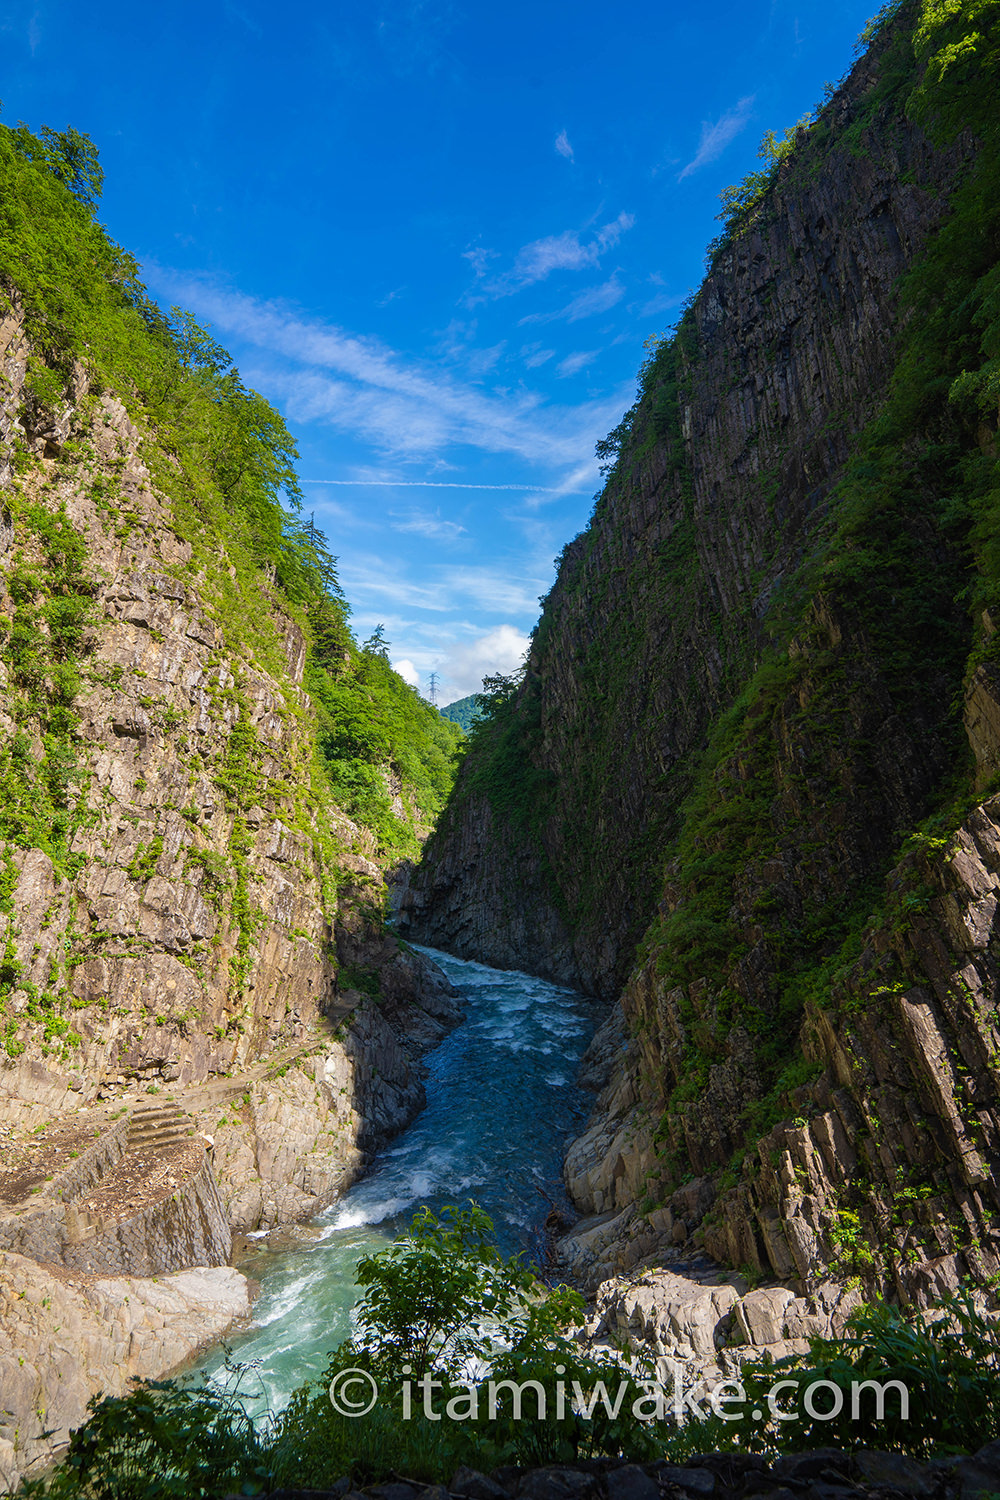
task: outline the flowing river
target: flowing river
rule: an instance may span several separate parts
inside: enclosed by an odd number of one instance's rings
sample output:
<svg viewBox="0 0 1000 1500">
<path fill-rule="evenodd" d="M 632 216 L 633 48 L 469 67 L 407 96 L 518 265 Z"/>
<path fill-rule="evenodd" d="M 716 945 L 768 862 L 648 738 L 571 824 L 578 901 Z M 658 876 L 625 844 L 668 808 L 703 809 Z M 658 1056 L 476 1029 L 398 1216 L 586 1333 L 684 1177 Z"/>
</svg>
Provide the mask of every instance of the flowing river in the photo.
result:
<svg viewBox="0 0 1000 1500">
<path fill-rule="evenodd" d="M 541 1249 L 540 1227 L 552 1205 L 565 1202 L 560 1171 L 565 1145 L 581 1126 L 592 1100 L 574 1082 L 579 1061 L 599 1018 L 595 1003 L 573 991 L 518 972 L 503 972 L 422 947 L 465 997 L 466 1017 L 428 1057 L 427 1107 L 378 1157 L 368 1174 L 307 1228 L 283 1236 L 291 1248 L 271 1249 L 265 1240 L 241 1262 L 241 1268 L 262 1283 L 250 1326 L 226 1341 L 234 1362 L 252 1365 L 255 1375 L 240 1385 L 255 1406 L 278 1410 L 295 1387 L 323 1372 L 328 1352 L 349 1336 L 356 1291 L 353 1272 L 360 1257 L 377 1250 L 408 1225 L 416 1209 L 475 1200 L 494 1220 L 498 1244 L 508 1253 L 523 1249 L 536 1259 Z M 214 1350 L 198 1366 L 212 1379 L 223 1379 L 225 1350 Z"/>
</svg>

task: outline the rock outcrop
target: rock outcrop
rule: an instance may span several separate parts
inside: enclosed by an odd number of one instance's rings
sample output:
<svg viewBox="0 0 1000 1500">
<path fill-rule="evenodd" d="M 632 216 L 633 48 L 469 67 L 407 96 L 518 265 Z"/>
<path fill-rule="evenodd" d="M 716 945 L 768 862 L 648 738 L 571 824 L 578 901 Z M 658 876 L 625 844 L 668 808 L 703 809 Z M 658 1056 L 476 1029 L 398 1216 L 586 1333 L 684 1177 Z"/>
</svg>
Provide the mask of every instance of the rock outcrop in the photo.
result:
<svg viewBox="0 0 1000 1500">
<path fill-rule="evenodd" d="M 46 1466 L 86 1417 L 87 1403 L 97 1390 L 109 1396 L 126 1394 L 134 1378 L 155 1379 L 177 1367 L 202 1346 L 218 1338 L 251 1307 L 247 1279 L 230 1267 L 181 1271 L 153 1279 L 93 1277 L 80 1281 L 26 1258 L 0 1250 L 0 1488 L 15 1490 L 21 1475 Z"/>
<path fill-rule="evenodd" d="M 630 436 L 587 530 L 567 545 L 534 637 L 519 702 L 518 759 L 488 750 L 469 760 L 402 901 L 400 930 L 459 955 L 539 973 L 611 999 L 617 996 L 658 902 L 663 854 L 679 830 L 681 807 L 713 721 L 734 702 L 768 643 L 768 615 L 830 517 L 829 502 L 857 436 L 883 399 L 897 359 L 898 283 L 948 214 L 950 193 L 966 167 L 971 145 L 966 139 L 940 150 L 883 97 L 893 60 L 882 47 L 859 62 L 823 117 L 823 127 L 781 174 L 763 217 L 717 256 L 679 334 L 678 369 L 639 405 Z M 885 760 L 907 768 L 884 793 L 899 824 L 917 820 L 927 791 L 955 754 L 914 724 L 907 733 L 883 714 Z M 859 863 L 884 855 L 884 847 L 854 851 Z"/>
<path fill-rule="evenodd" d="M 42 1432 L 78 1423 L 93 1392 L 121 1393 L 132 1376 L 161 1377 L 248 1307 L 247 1283 L 228 1268 L 233 1232 L 294 1222 L 325 1208 L 423 1105 L 424 1054 L 459 1017 L 455 992 L 438 969 L 390 935 L 385 924 L 385 866 L 376 835 L 337 806 L 318 746 L 319 712 L 305 685 L 311 619 L 258 557 L 252 525 L 215 533 L 204 521 L 218 501 L 189 446 L 185 463 L 149 413 L 149 397 L 123 385 L 127 403 L 81 358 L 67 374 L 63 343 L 79 330 L 63 327 L 53 349 L 18 287 L 0 284 L 0 1131 L 17 1170 L 0 1171 L 0 1474 L 9 1480 L 44 1451 Z M 393 819 L 419 834 L 417 800 L 390 764 L 379 768 Z M 347 629 L 335 599 L 312 592 L 332 652 Z"/>
<path fill-rule="evenodd" d="M 996 956 L 998 703 L 995 530 L 996 428 L 995 221 L 982 219 L 999 174 L 991 88 L 971 71 L 949 96 L 941 67 L 921 74 L 936 23 L 915 37 L 916 6 L 900 6 L 810 127 L 797 130 L 759 193 L 752 179 L 676 332 L 643 367 L 638 403 L 604 446 L 611 472 L 587 531 L 566 547 L 517 692 L 479 733 L 449 807 L 401 899 L 401 929 L 463 954 L 574 982 L 619 1004 L 618 1035 L 601 1041 L 611 1070 L 586 1133 L 568 1151 L 566 1181 L 586 1220 L 564 1244 L 587 1287 L 695 1242 L 722 1262 L 786 1280 L 791 1296 L 808 1296 L 832 1277 L 923 1303 L 967 1275 L 986 1283 L 1000 1270 Z"/>
<path fill-rule="evenodd" d="M 41 671 L 58 671 L 52 624 L 62 598 L 58 559 L 74 553 L 74 598 L 89 601 L 72 645 L 75 688 L 62 739 L 32 734 L 31 715 L 2 717 L 9 822 L 21 815 L 28 835 L 3 845 L 3 1050 L 0 1054 L 0 1117 L 30 1127 L 135 1083 L 151 1088 L 191 1086 L 244 1067 L 281 1045 L 298 1044 L 322 1014 L 354 1009 L 350 979 L 357 973 L 386 1008 L 361 1007 L 351 1047 L 371 1065 L 402 1049 L 409 1020 L 426 1046 L 430 1036 L 422 996 L 439 1010 L 449 987 L 420 959 L 383 934 L 383 873 L 372 860 L 373 840 L 309 786 L 316 725 L 303 686 L 306 639 L 260 572 L 240 573 L 198 536 L 184 537 L 143 456 L 149 445 L 116 398 L 87 396 L 84 372 L 52 432 L 23 431 L 25 382 L 32 353 L 16 305 L 0 327 L 8 483 L 16 497 L 0 560 L 0 616 L 13 666 L 24 679 L 18 641 L 32 629 Z M 360 1100 L 355 1123 L 375 1140 L 400 1127 L 422 1098 L 412 1055 L 385 1068 L 396 1089 L 391 1104 L 383 1086 L 370 1121 Z M 62 838 L 30 843 L 31 799 L 58 773 L 63 779 Z M 30 454 L 13 480 L 9 457 L 27 437 Z M 35 778 L 17 775 L 19 755 L 36 765 Z"/>
</svg>

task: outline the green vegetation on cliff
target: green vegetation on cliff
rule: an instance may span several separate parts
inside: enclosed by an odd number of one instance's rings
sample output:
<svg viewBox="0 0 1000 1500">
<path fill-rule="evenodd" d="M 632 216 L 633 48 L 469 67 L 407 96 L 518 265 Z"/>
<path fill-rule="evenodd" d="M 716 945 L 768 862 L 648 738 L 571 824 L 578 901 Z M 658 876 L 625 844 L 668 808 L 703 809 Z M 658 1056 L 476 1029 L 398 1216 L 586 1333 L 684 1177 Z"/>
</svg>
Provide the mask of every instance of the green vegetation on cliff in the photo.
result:
<svg viewBox="0 0 1000 1500">
<path fill-rule="evenodd" d="M 480 716 L 478 701 L 478 694 L 473 694 L 448 704 L 440 709 L 441 716 L 458 725 L 467 735 Z"/>
<path fill-rule="evenodd" d="M 143 455 L 156 483 L 172 502 L 177 533 L 191 542 L 197 564 L 208 572 L 215 611 L 229 642 L 248 659 L 275 662 L 276 642 L 267 611 L 252 602 L 270 598 L 303 626 L 310 642 L 307 683 L 317 710 L 320 759 L 329 794 L 348 814 L 372 830 L 382 855 L 415 854 L 418 830 L 431 825 L 450 787 L 460 737 L 392 671 L 383 653 L 355 643 L 333 559 L 322 537 L 301 519 L 295 444 L 279 412 L 245 385 L 226 350 L 178 308 L 166 314 L 145 293 L 134 259 L 111 241 L 94 216 L 103 178 L 94 145 L 76 131 L 32 133 L 20 126 L 0 128 L 0 283 L 8 307 L 22 311 L 33 354 L 22 396 L 25 432 L 43 440 L 62 413 L 75 408 L 75 432 L 56 446 L 66 467 L 86 455 L 86 428 L 104 391 L 121 398 L 144 438 Z M 94 583 L 87 575 L 86 545 L 65 517 L 22 499 L 16 482 L 4 502 L 21 552 L 10 581 L 14 605 L 2 650 L 10 679 L 12 712 L 20 731 L 0 749 L 0 781 L 5 792 L 0 835 L 21 846 L 45 848 L 61 869 L 69 869 L 69 843 L 84 806 L 74 713 Z M 135 524 L 114 484 L 98 475 L 93 489 L 122 536 Z M 34 461 L 19 429 L 14 429 L 15 463 L 24 474 Z M 37 767 L 25 747 L 36 730 L 45 748 Z M 218 566 L 221 549 L 230 571 Z"/>
<path fill-rule="evenodd" d="M 408 818 L 394 811 L 391 789 L 387 787 L 384 767 L 391 765 L 416 805 L 417 825 L 431 826 L 442 808 L 452 784 L 462 735 L 458 727 L 446 720 L 390 667 L 385 647 L 377 636 L 358 649 L 351 639 L 341 612 L 325 598 L 312 608 L 313 646 L 306 681 L 320 712 L 320 745 L 335 799 L 347 812 L 375 831 L 384 850 L 411 854 L 417 852 L 412 815 Z"/>
<path fill-rule="evenodd" d="M 965 1290 L 944 1299 L 947 1325 L 884 1306 L 857 1311 L 840 1339 L 811 1338 L 808 1351 L 773 1363 L 767 1354 L 743 1364 L 738 1379 L 700 1388 L 641 1358 L 629 1369 L 616 1354 L 586 1354 L 567 1331 L 582 1312 L 582 1298 L 565 1286 L 546 1289 L 519 1256 L 505 1261 L 490 1242 L 491 1220 L 474 1206 L 418 1214 L 408 1232 L 358 1265 L 357 1334 L 332 1353 L 324 1375 L 296 1390 L 284 1410 L 255 1425 L 244 1413 L 246 1368 L 233 1370 L 231 1390 L 166 1381 L 142 1386 L 126 1397 L 92 1400 L 89 1419 L 71 1436 L 66 1457 L 50 1477 L 23 1482 L 19 1495 L 57 1500 L 161 1500 L 180 1495 L 211 1500 L 226 1494 L 329 1493 L 390 1481 L 445 1486 L 461 1471 L 494 1472 L 494 1480 L 542 1467 L 541 1481 L 560 1485 L 582 1489 L 620 1462 L 698 1464 L 705 1453 L 781 1455 L 837 1446 L 843 1470 L 851 1448 L 861 1448 L 893 1477 L 903 1472 L 909 1492 L 930 1482 L 932 1472 L 887 1463 L 888 1452 L 935 1459 L 938 1480 L 962 1454 L 977 1452 L 1000 1431 L 1000 1353 L 996 1325 Z M 981 1471 L 966 1482 L 970 1494 L 982 1493 Z M 634 1470 L 624 1481 L 638 1489 Z"/>
<path fill-rule="evenodd" d="M 853 1271 L 898 1263 L 911 1220 L 918 1224 L 906 1255 L 930 1255 L 935 1242 L 905 1194 L 932 1198 L 947 1251 L 977 1257 L 987 1209 L 959 1210 L 973 1190 L 996 1202 L 996 1050 L 989 1052 L 990 957 L 956 981 L 932 950 L 951 910 L 933 861 L 974 806 L 998 786 L 995 735 L 1000 594 L 1000 279 L 1000 3 L 910 0 L 887 6 L 865 36 L 870 49 L 812 119 L 763 142 L 764 169 L 727 193 L 705 285 L 641 369 L 637 403 L 597 450 L 608 478 L 587 530 L 565 548 L 519 691 L 479 731 L 425 866 L 417 929 L 447 941 L 451 883 L 485 799 L 496 835 L 460 932 L 489 933 L 488 917 L 533 860 L 539 901 L 558 914 L 568 936 L 551 958 L 559 973 L 614 994 L 634 968 L 623 998 L 635 1044 L 637 1081 L 662 1153 L 650 1201 L 659 1201 L 689 1176 L 713 1176 L 727 1198 L 706 1241 L 715 1254 L 807 1277 L 825 1261 Z M 843 1127 L 858 1168 L 829 1165 L 828 1204 L 806 1170 L 791 1186 L 782 1175 L 792 1135 L 823 1116 L 851 1080 Z M 912 990 L 948 1043 L 948 1104 L 920 1082 L 931 1065 L 899 1000 Z M 890 1095 L 905 1145 L 894 1147 L 877 1123 Z M 958 1187 L 954 1154 L 980 1152 Z M 921 1098 L 911 1141 L 903 1099 Z M 946 1114 L 961 1144 L 943 1145 Z"/>
<path fill-rule="evenodd" d="M 672 911 L 654 924 L 644 940 L 667 984 L 704 978 L 721 987 L 718 1020 L 698 1028 L 706 1038 L 700 1057 L 690 1057 L 682 1092 L 689 1098 L 693 1079 L 705 1080 L 729 1026 L 740 1023 L 761 1034 L 758 1056 L 777 1074 L 794 1054 L 804 998 L 829 994 L 832 970 L 857 953 L 863 927 L 880 914 L 882 878 L 893 857 L 826 892 L 821 885 L 803 891 L 804 904 L 781 911 L 760 872 L 771 854 L 783 850 L 803 866 L 824 838 L 822 823 L 844 798 L 844 788 L 879 764 L 877 738 L 886 720 L 908 720 L 940 747 L 941 771 L 922 794 L 933 832 L 950 830 L 988 787 L 977 786 L 957 691 L 969 666 L 997 652 L 996 637 L 984 641 L 980 621 L 984 606 L 996 607 L 1000 585 L 1000 485 L 995 448 L 1000 310 L 997 294 L 1000 245 L 1000 137 L 994 99 L 1000 43 L 975 29 L 984 12 L 996 23 L 1000 8 L 926 4 L 913 37 L 909 72 L 899 64 L 911 44 L 905 27 L 895 29 L 878 103 L 901 103 L 942 143 L 962 127 L 982 142 L 974 165 L 951 197 L 950 215 L 900 289 L 903 333 L 888 399 L 861 433 L 810 555 L 771 613 L 771 645 L 731 709 L 717 721 L 696 777 L 671 865 Z M 867 708 L 876 672 L 884 719 L 876 724 Z M 765 1119 L 755 1102 L 746 1119 L 751 1142 Z M 740 969 L 756 944 L 754 980 Z M 895 833 L 896 849 L 916 829 L 901 827 Z M 790 764 L 789 747 L 798 742 L 798 764 Z M 778 1095 L 775 1119 L 788 1103 Z"/>
</svg>

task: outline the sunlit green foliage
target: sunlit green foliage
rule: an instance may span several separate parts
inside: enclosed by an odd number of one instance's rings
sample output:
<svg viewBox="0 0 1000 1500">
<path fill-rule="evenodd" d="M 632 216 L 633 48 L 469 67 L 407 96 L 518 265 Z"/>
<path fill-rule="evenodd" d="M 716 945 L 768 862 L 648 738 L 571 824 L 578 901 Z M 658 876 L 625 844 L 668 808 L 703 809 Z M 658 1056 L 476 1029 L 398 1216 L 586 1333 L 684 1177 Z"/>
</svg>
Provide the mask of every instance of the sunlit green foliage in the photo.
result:
<svg viewBox="0 0 1000 1500">
<path fill-rule="evenodd" d="M 764 164 L 762 169 L 750 173 L 738 184 L 727 187 L 720 195 L 722 210 L 717 216 L 724 223 L 724 233 L 731 236 L 752 223 L 777 177 L 781 164 L 790 157 L 798 141 L 803 138 L 812 119 L 811 114 L 805 114 L 795 125 L 788 127 L 780 137 L 772 130 L 765 132 L 756 155 Z"/>
<path fill-rule="evenodd" d="M 31 134 L 25 127 L 0 127 L 0 286 L 22 303 L 36 356 L 37 381 L 32 394 L 53 404 L 69 385 L 75 361 L 87 367 L 92 391 L 108 390 L 121 396 L 142 426 L 154 429 L 158 446 L 180 462 L 179 484 L 196 494 L 206 519 L 225 536 L 235 532 L 259 564 L 271 567 L 288 597 L 299 600 L 323 591 L 338 595 L 334 564 L 320 536 L 302 525 L 296 515 L 300 500 L 294 466 L 296 447 L 280 415 L 242 382 L 227 352 L 185 312 L 164 313 L 146 294 L 133 258 L 110 240 L 94 216 L 94 202 L 102 183 L 94 146 L 77 132 Z"/>
<path fill-rule="evenodd" d="M 91 1419 L 73 1436 L 68 1456 L 52 1480 L 51 1500 L 139 1500 L 139 1495 L 206 1495 L 274 1488 L 326 1489 L 347 1476 L 359 1485 L 401 1474 L 431 1482 L 447 1482 L 461 1463 L 486 1470 L 503 1461 L 523 1465 L 573 1461 L 603 1455 L 650 1459 L 659 1451 L 658 1433 L 632 1411 L 645 1392 L 640 1380 L 612 1358 L 588 1356 L 568 1332 L 582 1316 L 582 1298 L 564 1286 L 545 1287 L 521 1257 L 504 1258 L 492 1242 L 492 1222 L 477 1206 L 420 1212 L 394 1244 L 359 1263 L 358 1333 L 335 1351 L 324 1377 L 295 1391 L 288 1406 L 260 1433 L 248 1429 L 234 1395 L 217 1389 L 182 1389 L 169 1382 L 141 1388 L 133 1397 L 91 1403 Z M 134 1445 L 125 1441 L 129 1414 L 134 1407 Z M 525 1386 L 521 1403 L 503 1381 Z M 602 1379 L 611 1408 L 593 1393 Z M 371 1411 L 358 1415 L 372 1398 L 373 1382 L 379 1396 Z M 575 1408 L 576 1386 L 591 1414 Z M 492 1408 L 486 1379 L 495 1381 Z M 138 1488 L 144 1471 L 149 1489 Z M 331 1401 L 331 1382 L 341 1409 Z"/>
<path fill-rule="evenodd" d="M 320 747 L 335 799 L 349 814 L 375 831 L 383 852 L 413 856 L 419 852 L 412 819 L 399 816 L 386 768 L 391 766 L 402 779 L 415 804 L 416 822 L 429 827 L 443 807 L 453 780 L 463 736 L 458 726 L 446 720 L 392 669 L 379 641 L 358 648 L 327 604 L 320 603 L 313 607 L 314 646 L 307 672 L 307 684 L 320 713 Z"/>
<path fill-rule="evenodd" d="M 14 499 L 10 502 L 20 537 L 30 539 L 41 555 L 39 564 L 27 561 L 23 546 L 16 549 L 7 583 L 13 605 L 12 615 L 0 617 L 0 657 L 8 674 L 4 708 L 18 728 L 0 742 L 0 838 L 23 847 L 41 848 L 65 874 L 73 872 L 76 862 L 70 851 L 73 834 L 84 815 L 80 793 L 85 779 L 73 742 L 78 717 L 72 704 L 81 684 L 81 666 L 90 648 L 84 633 L 93 613 L 93 586 L 86 569 L 85 544 L 64 513 Z"/>
<path fill-rule="evenodd" d="M 1000 1332 L 993 1312 L 966 1287 L 943 1297 L 940 1309 L 930 1315 L 885 1304 L 863 1307 L 852 1315 L 843 1337 L 809 1339 L 809 1352 L 773 1362 L 766 1356 L 742 1368 L 743 1396 L 727 1404 L 729 1420 L 712 1418 L 691 1428 L 692 1446 L 774 1454 L 824 1448 L 906 1453 L 922 1459 L 973 1452 L 1000 1434 Z M 775 1422 L 762 1422 L 759 1413 L 781 1412 Z M 881 1404 L 875 1392 L 884 1387 Z"/>
<path fill-rule="evenodd" d="M 489 1218 L 474 1205 L 418 1214 L 408 1232 L 358 1266 L 358 1333 L 335 1351 L 322 1378 L 297 1390 L 285 1410 L 254 1429 L 243 1414 L 237 1380 L 227 1389 L 162 1382 L 140 1387 L 129 1397 L 92 1401 L 88 1421 L 72 1435 L 67 1456 L 50 1478 L 25 1482 L 21 1495 L 59 1500 L 137 1500 L 340 1489 L 396 1478 L 448 1484 L 460 1464 L 487 1471 L 503 1463 L 526 1467 L 605 1459 L 685 1462 L 694 1454 L 719 1451 L 783 1453 L 833 1446 L 927 1455 L 976 1450 L 1000 1432 L 1000 1349 L 995 1321 L 965 1289 L 943 1300 L 944 1321 L 882 1305 L 858 1310 L 841 1339 L 811 1338 L 808 1351 L 773 1363 L 767 1355 L 747 1363 L 713 1403 L 702 1394 L 677 1423 L 672 1380 L 649 1361 L 587 1354 L 569 1332 L 582 1313 L 581 1297 L 565 1287 L 545 1288 L 519 1257 L 504 1259 L 491 1242 Z"/>
<path fill-rule="evenodd" d="M 311 636 L 307 680 L 319 713 L 322 757 L 332 794 L 350 815 L 373 828 L 381 854 L 417 853 L 414 824 L 433 822 L 450 787 L 460 735 L 394 673 L 379 639 L 357 648 L 333 558 L 320 532 L 302 518 L 294 442 L 279 412 L 245 384 L 226 349 L 181 308 L 165 313 L 147 296 L 133 259 L 110 240 L 94 216 L 103 178 L 93 143 L 78 132 L 0 128 L 0 291 L 22 306 L 33 351 L 24 394 L 29 422 L 68 406 L 75 370 L 86 369 L 91 398 L 105 391 L 122 398 L 145 439 L 143 454 L 156 482 L 176 505 L 176 524 L 211 571 L 215 609 L 235 647 L 251 653 L 262 644 L 261 625 L 244 601 L 274 592 L 293 612 L 304 611 Z M 0 756 L 0 781 L 12 793 L 0 821 L 0 836 L 46 848 L 65 867 L 74 748 L 72 700 L 80 684 L 79 662 L 92 585 L 86 577 L 83 541 L 65 521 L 59 535 L 72 539 L 74 578 L 50 559 L 41 580 L 19 563 L 11 579 L 17 610 L 5 651 L 23 720 L 40 725 L 45 747 L 45 795 L 31 797 L 25 747 L 16 739 Z M 16 516 L 20 535 L 33 529 L 44 552 L 52 527 L 41 505 L 28 512 Z M 101 479 L 99 501 L 107 513 L 117 504 L 113 486 Z M 234 580 L 218 563 L 220 546 L 234 566 Z"/>
<path fill-rule="evenodd" d="M 945 138 L 963 129 L 969 129 L 981 136 L 995 136 L 1000 128 L 996 106 L 997 89 L 1000 85 L 1000 50 L 997 45 L 1000 11 L 998 0 L 922 0 L 914 41 L 917 57 L 925 66 L 925 74 L 911 101 L 911 108 L 918 116 L 932 123 Z"/>
<path fill-rule="evenodd" d="M 473 726 L 480 716 L 480 712 L 477 703 L 478 694 L 473 694 L 455 701 L 439 709 L 441 716 L 459 725 L 466 734 L 470 732 Z"/>
</svg>

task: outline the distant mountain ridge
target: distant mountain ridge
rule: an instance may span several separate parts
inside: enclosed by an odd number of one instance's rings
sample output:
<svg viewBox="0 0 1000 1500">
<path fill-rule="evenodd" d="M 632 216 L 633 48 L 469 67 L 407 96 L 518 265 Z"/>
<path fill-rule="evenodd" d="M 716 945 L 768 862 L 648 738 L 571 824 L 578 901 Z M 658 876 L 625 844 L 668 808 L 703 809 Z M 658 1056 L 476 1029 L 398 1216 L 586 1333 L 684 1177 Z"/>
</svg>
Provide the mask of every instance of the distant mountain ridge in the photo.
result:
<svg viewBox="0 0 1000 1500">
<path fill-rule="evenodd" d="M 478 694 L 473 694 L 441 707 L 439 711 L 442 717 L 460 726 L 465 733 L 469 733 L 474 724 L 482 717 L 481 711 L 478 705 Z"/>
</svg>

